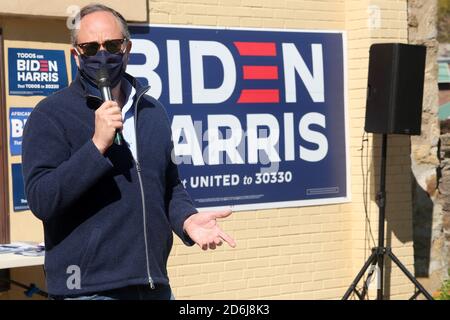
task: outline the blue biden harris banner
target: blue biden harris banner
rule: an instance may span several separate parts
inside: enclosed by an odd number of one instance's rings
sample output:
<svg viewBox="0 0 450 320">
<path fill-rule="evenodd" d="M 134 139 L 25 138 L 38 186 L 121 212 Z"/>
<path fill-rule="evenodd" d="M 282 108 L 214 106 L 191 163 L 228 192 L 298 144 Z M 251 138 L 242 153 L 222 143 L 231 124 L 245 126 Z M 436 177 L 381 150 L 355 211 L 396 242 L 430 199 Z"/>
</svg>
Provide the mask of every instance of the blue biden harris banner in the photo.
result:
<svg viewBox="0 0 450 320">
<path fill-rule="evenodd" d="M 65 59 L 65 55 L 63 50 L 47 50 L 18 48 L 8 48 L 8 55 L 9 79 L 9 95 L 21 95 L 25 96 L 38 95 L 46 96 L 67 86 L 68 85 L 66 64 Z"/>
<path fill-rule="evenodd" d="M 12 156 L 20 156 L 22 149 L 22 141 L 23 131 L 27 120 L 33 109 L 34 108 L 21 108 L 11 107 L 9 111 L 10 129 L 10 150 Z"/>
<path fill-rule="evenodd" d="M 14 211 L 20 211 L 29 210 L 29 207 L 25 195 L 24 183 L 22 173 L 22 166 L 19 162 L 19 164 L 12 164 L 11 167 L 12 179 L 13 199 L 13 203 Z"/>
<path fill-rule="evenodd" d="M 336 203 L 348 201 L 348 178 L 345 105 L 345 41 L 343 32 L 286 31 L 133 25 L 131 29 L 133 46 L 128 67 L 129 72 L 151 87 L 149 94 L 165 104 L 171 123 L 174 146 L 172 159 L 178 164 L 182 181 L 198 208 L 232 206 L 237 210 L 256 209 Z"/>
</svg>

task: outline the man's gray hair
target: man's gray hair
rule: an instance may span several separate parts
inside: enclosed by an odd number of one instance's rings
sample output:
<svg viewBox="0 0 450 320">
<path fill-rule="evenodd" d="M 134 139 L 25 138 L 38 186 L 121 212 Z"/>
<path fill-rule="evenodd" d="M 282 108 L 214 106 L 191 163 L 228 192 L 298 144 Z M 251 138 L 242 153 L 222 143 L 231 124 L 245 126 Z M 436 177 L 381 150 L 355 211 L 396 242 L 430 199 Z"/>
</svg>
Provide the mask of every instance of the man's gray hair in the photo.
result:
<svg viewBox="0 0 450 320">
<path fill-rule="evenodd" d="M 82 18 L 89 14 L 96 12 L 109 12 L 114 15 L 122 29 L 122 33 L 125 39 L 130 39 L 130 34 L 127 23 L 124 17 L 120 13 L 113 9 L 107 6 L 100 4 L 90 4 L 83 7 L 77 14 L 74 19 L 77 23 L 77 26 L 71 29 L 71 42 L 74 47 L 77 43 L 77 39 L 79 28 L 79 24 Z"/>
</svg>

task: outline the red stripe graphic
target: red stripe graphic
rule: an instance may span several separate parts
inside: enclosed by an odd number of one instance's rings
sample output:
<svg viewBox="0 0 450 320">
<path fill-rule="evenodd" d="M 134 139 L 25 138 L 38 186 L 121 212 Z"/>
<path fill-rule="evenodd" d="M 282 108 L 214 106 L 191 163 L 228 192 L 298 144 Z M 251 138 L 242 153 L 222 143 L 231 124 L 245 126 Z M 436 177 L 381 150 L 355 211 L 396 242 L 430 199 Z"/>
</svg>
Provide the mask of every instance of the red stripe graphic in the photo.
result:
<svg viewBox="0 0 450 320">
<path fill-rule="evenodd" d="M 276 56 L 276 46 L 274 42 L 234 42 L 234 44 L 238 50 L 239 54 L 242 56 Z"/>
<path fill-rule="evenodd" d="M 278 79 L 278 67 L 276 66 L 248 66 L 244 65 L 243 68 L 243 79 L 246 80 L 274 80 Z"/>
<path fill-rule="evenodd" d="M 38 71 L 43 72 L 48 72 L 49 70 L 48 60 L 39 60 L 40 66 L 40 70 Z"/>
<path fill-rule="evenodd" d="M 241 91 L 241 94 L 238 100 L 238 103 L 279 103 L 279 90 L 277 89 L 245 89 Z"/>
</svg>

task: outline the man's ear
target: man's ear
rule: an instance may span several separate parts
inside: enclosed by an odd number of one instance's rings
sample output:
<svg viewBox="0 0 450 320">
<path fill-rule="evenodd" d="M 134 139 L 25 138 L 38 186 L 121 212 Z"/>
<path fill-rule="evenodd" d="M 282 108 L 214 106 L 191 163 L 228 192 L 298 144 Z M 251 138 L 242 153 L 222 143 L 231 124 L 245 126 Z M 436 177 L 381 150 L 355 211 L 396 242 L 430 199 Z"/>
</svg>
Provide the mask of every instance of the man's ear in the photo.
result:
<svg viewBox="0 0 450 320">
<path fill-rule="evenodd" d="M 79 56 L 77 52 L 74 48 L 71 48 L 70 51 L 73 56 L 78 67 L 78 69 L 80 65 L 79 60 Z"/>
<path fill-rule="evenodd" d="M 127 43 L 127 46 L 124 54 L 126 61 L 124 62 L 128 63 L 129 61 L 130 52 L 132 47 L 132 43 L 130 39 Z"/>
<path fill-rule="evenodd" d="M 131 50 L 132 46 L 132 42 L 130 39 L 127 43 L 126 53 L 129 54 Z"/>
</svg>

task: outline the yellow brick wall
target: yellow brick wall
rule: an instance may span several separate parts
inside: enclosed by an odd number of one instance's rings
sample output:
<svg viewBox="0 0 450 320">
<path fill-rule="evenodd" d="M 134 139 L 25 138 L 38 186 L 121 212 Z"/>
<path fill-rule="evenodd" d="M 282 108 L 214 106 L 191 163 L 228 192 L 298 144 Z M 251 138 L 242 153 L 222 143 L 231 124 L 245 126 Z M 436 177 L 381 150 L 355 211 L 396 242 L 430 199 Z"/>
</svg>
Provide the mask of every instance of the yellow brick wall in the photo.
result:
<svg viewBox="0 0 450 320">
<path fill-rule="evenodd" d="M 351 173 L 351 203 L 309 207 L 236 212 L 220 225 L 237 240 L 238 246 L 234 249 L 223 246 L 217 250 L 204 252 L 197 247 L 187 248 L 177 238 L 169 261 L 169 272 L 175 295 L 178 299 L 340 299 L 370 253 L 370 249 L 377 242 L 378 210 L 373 198 L 378 185 L 380 137 L 370 135 L 364 150 L 364 169 L 368 171 L 368 214 L 375 243 L 368 234 L 364 210 L 363 181 L 360 150 L 364 123 L 368 57 L 369 45 L 375 42 L 407 42 L 407 15 L 406 0 L 371 1 L 367 0 L 189 0 L 152 0 L 148 2 L 150 23 L 236 27 L 324 30 L 345 30 L 347 39 L 347 106 L 349 153 Z M 388 197 L 386 239 L 402 262 L 413 272 L 412 222 L 411 215 L 410 143 L 408 137 L 389 137 L 388 179 L 387 183 Z M 407 299 L 414 289 L 396 267 L 389 273 L 392 299 Z M 33 219 L 14 212 L 11 227 L 13 235 L 20 235 L 30 228 L 22 228 Z M 368 6 L 379 6 L 382 19 L 377 23 L 372 21 Z M 0 22 L 3 28 L 11 28 L 17 23 L 24 23 L 19 19 Z M 33 224 L 32 231 L 40 234 L 41 230 Z M 52 24 L 49 20 L 41 20 L 40 25 Z M 58 21 L 57 25 L 64 29 L 64 21 Z M 377 26 L 369 28 L 370 20 Z"/>
</svg>

